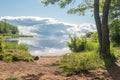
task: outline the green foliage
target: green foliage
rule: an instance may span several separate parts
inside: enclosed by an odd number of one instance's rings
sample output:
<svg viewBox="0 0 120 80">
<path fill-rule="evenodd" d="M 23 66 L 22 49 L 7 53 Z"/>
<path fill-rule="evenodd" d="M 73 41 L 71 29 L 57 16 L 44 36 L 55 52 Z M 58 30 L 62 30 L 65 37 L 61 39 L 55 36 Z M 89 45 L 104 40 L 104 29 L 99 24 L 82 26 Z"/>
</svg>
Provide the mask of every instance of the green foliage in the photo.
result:
<svg viewBox="0 0 120 80">
<path fill-rule="evenodd" d="M 19 44 L 17 43 L 19 42 L 15 41 L 10 42 L 12 41 L 7 41 L 6 44 L 6 49 L 9 50 L 18 49 L 19 50 L 28 51 L 28 47 L 27 44 L 23 43 Z"/>
<path fill-rule="evenodd" d="M 93 12 L 94 4 L 94 0 L 84 0 L 80 2 L 82 3 L 75 3 L 78 1 L 72 0 L 41 0 L 41 4 L 42 3 L 47 6 L 47 5 L 52 4 L 53 4 L 57 3 L 61 8 L 65 8 L 65 6 L 71 4 L 69 3 L 74 3 L 78 5 L 77 7 L 72 7 L 74 8 L 69 9 L 67 13 L 69 14 L 73 14 L 84 15 L 86 14 L 84 13 L 90 10 L 92 12 Z M 120 20 L 120 15 L 119 17 L 120 13 L 120 1 L 118 0 L 110 0 L 112 1 L 110 7 L 110 11 L 109 18 L 112 19 L 112 20 L 117 18 L 118 19 L 119 18 Z M 99 12 L 102 13 L 103 12 L 103 8 L 105 0 L 100 0 L 98 6 L 99 4 Z"/>
<path fill-rule="evenodd" d="M 7 56 L 5 56 L 4 59 L 6 62 L 12 62 L 13 60 L 11 55 Z"/>
<path fill-rule="evenodd" d="M 58 2 L 59 6 L 62 8 L 63 8 L 68 4 L 69 4 L 74 0 L 61 0 L 63 1 L 59 0 L 41 0 L 41 3 L 45 4 L 46 6 L 50 4 L 54 4 Z"/>
<path fill-rule="evenodd" d="M 112 0 L 110 11 L 110 16 L 109 16 L 111 20 L 112 21 L 116 19 L 120 19 L 120 1 L 118 0 Z"/>
<path fill-rule="evenodd" d="M 11 25 L 6 23 L 7 22 L 0 21 L 0 35 L 3 35 L 1 36 L 0 36 L 0 60 L 3 60 L 7 62 L 19 61 L 23 60 L 21 61 L 33 61 L 34 59 L 33 58 L 28 51 L 28 46 L 27 45 L 22 43 L 23 44 L 18 44 L 18 42 L 16 41 L 8 42 L 10 41 L 5 41 L 3 37 L 2 36 L 18 36 L 17 33 L 18 35 L 18 31 L 17 27 Z"/>
<path fill-rule="evenodd" d="M 16 41 L 11 42 L 7 41 L 6 41 L 5 45 L 7 46 L 5 46 L 6 54 L 2 54 L 4 53 L 0 54 L 0 60 L 3 60 L 7 62 L 20 61 L 33 61 L 34 59 L 30 54 L 28 51 L 28 46 L 25 44 L 18 44 L 18 42 Z"/>
<path fill-rule="evenodd" d="M 98 36 L 97 32 L 89 32 L 88 34 L 87 32 L 85 36 L 91 40 L 92 42 L 96 42 L 97 44 L 98 40 Z"/>
<path fill-rule="evenodd" d="M 4 47 L 8 50 L 17 49 L 18 47 L 18 41 L 6 41 L 6 47 Z"/>
<path fill-rule="evenodd" d="M 18 45 L 18 49 L 21 50 L 28 51 L 28 46 L 25 44 L 23 43 Z"/>
<path fill-rule="evenodd" d="M 16 60 L 21 61 L 19 60 L 28 61 L 33 61 L 33 57 L 30 55 L 31 54 L 25 51 L 19 51 L 21 50 L 17 51 L 15 52 L 17 53 L 12 54 L 14 62 L 15 60 L 18 61 Z"/>
<path fill-rule="evenodd" d="M 13 50 L 13 51 L 6 54 L 4 58 L 5 61 L 8 62 L 21 61 L 33 61 L 35 59 L 30 55 L 31 54 L 25 51 L 19 50 Z"/>
<path fill-rule="evenodd" d="M 111 39 L 114 44 L 114 46 L 120 46 L 120 20 L 114 20 L 110 25 L 110 35 Z"/>
<path fill-rule="evenodd" d="M 9 24 L 5 22 L 1 21 L 0 22 L 0 35 L 4 36 L 5 35 L 10 36 L 8 35 L 14 34 L 18 34 L 19 32 L 17 27 Z"/>
<path fill-rule="evenodd" d="M 79 5 L 75 8 L 72 8 L 69 10 L 68 11 L 69 14 L 77 14 L 78 13 L 79 15 L 83 15 L 86 13 L 84 12 L 90 9 L 92 12 L 93 10 L 93 0 L 86 0 L 88 1 L 84 0 L 86 1 L 83 0 L 83 2 L 77 4 Z M 73 0 L 41 0 L 41 4 L 42 3 L 47 6 L 47 5 L 52 4 L 59 3 L 57 4 L 61 7 L 59 8 L 65 8 L 66 5 L 68 5 L 73 2 L 74 3 L 76 2 Z"/>
<path fill-rule="evenodd" d="M 116 59 L 120 59 L 120 47 L 115 47 L 111 46 L 111 53 Z"/>
<path fill-rule="evenodd" d="M 0 53 L 0 60 L 3 60 L 5 55 Z"/>
<path fill-rule="evenodd" d="M 87 41 L 86 47 L 86 51 L 89 51 L 98 50 L 98 43 L 90 41 Z"/>
<path fill-rule="evenodd" d="M 87 38 L 84 36 L 80 38 L 75 35 L 71 36 L 69 36 L 70 40 L 70 42 L 67 42 L 67 46 L 69 47 L 72 52 L 78 52 L 87 51 L 98 50 L 97 38 L 95 33 L 90 36 L 92 37 L 90 41 L 87 41 Z"/>
<path fill-rule="evenodd" d="M 61 61 L 61 65 L 60 63 L 61 68 L 63 68 L 63 73 L 67 76 L 71 76 L 69 75 L 76 74 L 78 72 L 86 71 L 95 69 L 100 68 L 105 68 L 104 61 L 100 58 L 99 54 L 93 51 L 89 51 L 89 52 L 76 53 L 75 55 L 75 53 L 69 54 L 64 55 Z"/>
<path fill-rule="evenodd" d="M 83 1 L 81 4 L 80 2 L 76 8 L 73 8 L 69 9 L 67 13 L 70 14 L 76 14 L 81 15 L 85 15 L 85 12 L 89 10 L 93 11 L 93 0 L 86 0 L 88 1 Z"/>
<path fill-rule="evenodd" d="M 3 37 L 1 35 L 0 37 L 0 53 L 5 53 L 5 41 Z"/>
<path fill-rule="evenodd" d="M 6 52 L 5 47 L 5 41 L 3 37 L 1 35 L 0 38 L 0 60 L 3 60 L 4 57 Z"/>
<path fill-rule="evenodd" d="M 85 36 L 88 38 L 91 38 L 92 34 L 94 34 L 94 32 L 88 32 L 88 34 L 87 32 Z"/>
<path fill-rule="evenodd" d="M 93 33 L 91 36 L 91 41 L 94 42 L 98 42 L 98 34 L 97 33 Z"/>
<path fill-rule="evenodd" d="M 70 37 L 70 42 L 67 42 L 67 46 L 69 47 L 71 51 L 76 52 L 80 52 L 85 50 L 86 43 L 86 39 L 84 38 L 82 39 L 78 37 L 75 35 L 71 36 L 70 34 L 69 39 Z"/>
<path fill-rule="evenodd" d="M 85 35 L 86 36 L 88 40 L 87 39 L 86 50 L 90 51 L 94 50 L 98 50 L 99 46 L 98 45 L 98 34 L 95 32 L 90 32 Z"/>
</svg>

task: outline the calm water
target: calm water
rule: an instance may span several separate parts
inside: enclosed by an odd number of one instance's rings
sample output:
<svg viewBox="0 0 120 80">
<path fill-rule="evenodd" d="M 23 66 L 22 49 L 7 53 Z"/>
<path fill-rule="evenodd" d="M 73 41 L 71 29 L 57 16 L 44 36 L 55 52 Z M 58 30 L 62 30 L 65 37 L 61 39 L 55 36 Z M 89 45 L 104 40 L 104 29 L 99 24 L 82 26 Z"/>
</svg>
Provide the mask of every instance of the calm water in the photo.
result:
<svg viewBox="0 0 120 80">
<path fill-rule="evenodd" d="M 24 43 L 28 44 L 30 53 L 33 55 L 37 56 L 41 55 L 40 56 L 52 55 L 50 56 L 55 55 L 61 55 L 65 53 L 70 52 L 70 51 L 66 45 L 66 42 L 69 40 L 68 37 L 69 34 L 77 34 L 78 36 L 83 35 L 89 32 L 93 32 L 96 31 L 95 25 L 93 24 L 80 24 L 80 25 L 65 23 L 66 22 L 61 22 L 51 18 L 47 18 L 33 17 L 9 17 L 7 18 L 8 17 L 4 18 L 3 17 L 3 21 L 5 19 L 6 21 L 7 22 L 14 25 L 18 27 L 20 35 L 21 34 L 30 35 L 34 35 L 34 37 L 32 38 L 15 38 L 10 40 L 18 40 L 19 43 Z"/>
<path fill-rule="evenodd" d="M 66 53 L 70 52 L 70 51 L 66 45 L 66 43 L 68 40 L 68 38 L 66 37 L 56 37 L 52 36 L 48 37 L 39 36 L 35 36 L 32 38 L 12 38 L 9 40 L 18 40 L 19 45 L 21 43 L 25 43 L 29 46 L 29 50 L 32 55 L 35 56 L 51 56 L 62 55 Z"/>
</svg>

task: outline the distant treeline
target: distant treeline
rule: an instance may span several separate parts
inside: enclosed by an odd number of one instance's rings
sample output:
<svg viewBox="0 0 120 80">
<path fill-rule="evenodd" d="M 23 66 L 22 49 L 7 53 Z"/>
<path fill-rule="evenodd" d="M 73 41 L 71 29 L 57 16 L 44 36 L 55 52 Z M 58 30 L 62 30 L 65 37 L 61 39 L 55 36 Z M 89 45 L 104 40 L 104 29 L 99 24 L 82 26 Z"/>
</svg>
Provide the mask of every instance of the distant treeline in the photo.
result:
<svg viewBox="0 0 120 80">
<path fill-rule="evenodd" d="M 0 35 L 9 36 L 15 34 L 19 34 L 18 28 L 15 26 L 10 24 L 3 21 L 0 21 Z"/>
</svg>

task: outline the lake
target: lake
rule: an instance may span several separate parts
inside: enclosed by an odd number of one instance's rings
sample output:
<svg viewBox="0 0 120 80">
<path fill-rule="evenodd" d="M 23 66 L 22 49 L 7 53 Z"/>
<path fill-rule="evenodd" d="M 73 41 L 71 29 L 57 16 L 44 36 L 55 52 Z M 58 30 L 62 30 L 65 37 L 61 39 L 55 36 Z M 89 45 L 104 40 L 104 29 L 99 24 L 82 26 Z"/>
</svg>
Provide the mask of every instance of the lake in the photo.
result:
<svg viewBox="0 0 120 80">
<path fill-rule="evenodd" d="M 68 35 L 71 34 L 77 34 L 79 36 L 84 35 L 89 32 L 95 32 L 96 30 L 96 28 L 94 24 L 89 23 L 79 24 L 80 25 L 68 23 L 62 22 L 52 18 L 48 18 L 34 17 L 30 16 L 26 17 L 25 16 L 17 17 L 12 17 L 8 16 L 10 17 L 4 17 L 0 19 L 4 21 L 6 21 L 6 22 L 11 24 L 17 26 L 19 30 L 19 34 L 28 35 L 34 35 L 34 37 L 32 38 L 14 38 L 10 40 L 18 40 L 19 43 L 24 43 L 28 44 L 30 53 L 35 56 L 45 56 L 50 55 L 48 56 L 62 55 L 71 51 L 69 49 L 66 45 L 66 42 L 69 41 Z"/>
<path fill-rule="evenodd" d="M 19 44 L 22 43 L 24 43 L 28 45 L 30 54 L 34 56 L 59 56 L 64 54 L 70 52 L 69 48 L 66 46 L 66 42 L 68 41 L 68 38 L 66 37 L 61 38 L 63 37 L 56 37 L 52 36 L 48 37 L 42 36 L 33 36 L 35 37 L 31 37 L 27 38 L 29 37 L 25 38 L 10 38 L 8 39 L 12 41 L 17 40 Z"/>
</svg>

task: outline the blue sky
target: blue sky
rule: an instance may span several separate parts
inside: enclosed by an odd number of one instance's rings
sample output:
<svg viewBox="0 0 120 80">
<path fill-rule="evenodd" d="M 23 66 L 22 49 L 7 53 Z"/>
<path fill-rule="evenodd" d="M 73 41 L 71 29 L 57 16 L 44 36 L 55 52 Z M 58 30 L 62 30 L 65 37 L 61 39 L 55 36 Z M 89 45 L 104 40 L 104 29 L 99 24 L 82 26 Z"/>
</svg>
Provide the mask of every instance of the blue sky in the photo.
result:
<svg viewBox="0 0 120 80">
<path fill-rule="evenodd" d="M 56 19 L 60 21 L 71 23 L 75 24 L 90 23 L 94 23 L 94 21 L 93 16 L 92 18 L 90 14 L 88 14 L 85 16 L 71 15 L 66 13 L 69 8 L 75 5 L 76 4 L 72 4 L 68 6 L 66 6 L 68 7 L 64 9 L 60 9 L 59 6 L 55 5 L 50 5 L 46 7 L 42 4 L 41 5 L 40 0 L 0 0 L 0 17 L 5 16 L 35 16 L 44 17 L 48 18 L 47 17 Z M 81 0 L 75 0 L 78 1 L 83 1 Z"/>
</svg>

